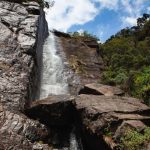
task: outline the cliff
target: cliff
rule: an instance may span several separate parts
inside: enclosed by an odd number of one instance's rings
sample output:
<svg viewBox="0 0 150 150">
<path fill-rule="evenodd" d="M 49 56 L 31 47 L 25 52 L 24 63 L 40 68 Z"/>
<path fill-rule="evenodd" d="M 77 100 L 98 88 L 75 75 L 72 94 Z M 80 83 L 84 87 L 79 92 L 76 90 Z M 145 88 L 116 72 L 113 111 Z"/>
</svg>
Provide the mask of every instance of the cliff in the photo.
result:
<svg viewBox="0 0 150 150">
<path fill-rule="evenodd" d="M 68 72 L 71 70 L 72 70 L 72 72 L 67 74 L 68 78 L 68 82 L 70 87 L 70 93 L 73 94 L 78 94 L 80 88 L 84 85 L 90 83 L 95 83 L 100 82 L 100 80 L 104 66 L 103 60 L 100 54 L 99 53 L 99 46 L 96 40 L 95 39 L 82 37 L 78 38 L 72 37 L 68 34 L 55 30 L 54 31 L 55 35 L 58 37 L 59 37 L 62 47 L 67 64 L 68 64 L 67 67 L 70 68 Z"/>
<path fill-rule="evenodd" d="M 30 120 L 26 116 L 21 113 L 24 108 L 30 103 L 30 100 L 33 100 L 38 97 L 38 85 L 40 77 L 39 75 L 41 66 L 40 65 L 42 53 L 42 47 L 44 40 L 48 35 L 48 30 L 44 12 L 36 2 L 32 2 L 20 4 L 6 1 L 0 1 L 0 140 L 0 149 L 33 149 L 35 140 L 40 140 L 40 137 L 44 135 L 47 130 L 44 126 L 37 121 Z"/>
</svg>

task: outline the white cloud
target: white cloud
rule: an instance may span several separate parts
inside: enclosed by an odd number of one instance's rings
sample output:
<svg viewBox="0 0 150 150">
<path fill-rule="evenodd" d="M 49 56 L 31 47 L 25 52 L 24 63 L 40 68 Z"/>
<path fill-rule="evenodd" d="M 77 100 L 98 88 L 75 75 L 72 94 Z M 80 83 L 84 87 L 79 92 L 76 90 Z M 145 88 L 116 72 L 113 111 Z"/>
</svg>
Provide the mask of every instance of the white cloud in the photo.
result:
<svg viewBox="0 0 150 150">
<path fill-rule="evenodd" d="M 85 32 L 84 31 L 83 29 L 79 29 L 77 32 L 81 35 Z"/>
<path fill-rule="evenodd" d="M 124 26 L 131 26 L 136 25 L 136 19 L 142 15 L 142 11 L 144 7 L 144 3 L 149 0 L 121 0 L 122 8 L 121 8 L 125 13 L 121 18 L 123 25 Z"/>
<path fill-rule="evenodd" d="M 135 17 L 122 17 L 122 21 L 124 26 L 129 26 L 127 25 L 133 26 L 137 24 L 137 18 Z"/>
<path fill-rule="evenodd" d="M 147 8 L 147 13 L 150 13 L 150 7 Z"/>
<path fill-rule="evenodd" d="M 51 29 L 55 28 L 55 29 L 63 31 L 67 31 L 68 29 L 74 25 L 82 25 L 90 21 L 94 20 L 95 17 L 104 9 L 113 10 L 117 12 L 120 16 L 123 26 L 131 26 L 136 24 L 136 19 L 140 16 L 144 6 L 144 3 L 149 0 L 55 0 L 55 3 L 53 7 L 46 11 L 48 15 L 46 15 L 49 27 Z M 146 9 L 150 11 L 150 7 Z M 100 35 L 102 36 L 102 32 Z M 49 1 L 51 0 L 46 0 Z M 95 5 L 98 4 L 100 5 Z"/>
<path fill-rule="evenodd" d="M 93 3 L 89 0 L 60 0 L 55 0 L 55 4 L 51 9 L 47 11 L 47 15 L 46 15 L 48 23 L 50 29 L 54 28 L 59 30 L 66 31 L 72 26 L 75 25 L 81 25 L 90 21 L 93 20 L 98 13 L 98 9 L 95 7 L 94 3 Z"/>
<path fill-rule="evenodd" d="M 131 5 L 129 0 L 121 0 L 122 4 L 122 8 L 124 8 L 122 10 L 126 12 L 131 15 L 132 15 L 133 12 L 134 14 L 133 10 L 132 5 Z"/>
</svg>

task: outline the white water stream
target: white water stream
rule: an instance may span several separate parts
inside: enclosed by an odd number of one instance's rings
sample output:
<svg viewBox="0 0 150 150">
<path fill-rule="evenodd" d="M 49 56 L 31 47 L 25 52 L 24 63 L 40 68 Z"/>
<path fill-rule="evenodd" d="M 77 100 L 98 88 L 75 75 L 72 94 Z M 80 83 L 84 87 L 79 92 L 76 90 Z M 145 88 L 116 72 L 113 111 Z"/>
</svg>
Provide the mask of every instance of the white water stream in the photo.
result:
<svg viewBox="0 0 150 150">
<path fill-rule="evenodd" d="M 47 38 L 43 47 L 43 59 L 42 66 L 43 64 L 42 71 L 41 80 L 40 95 L 40 99 L 42 99 L 47 97 L 50 95 L 61 95 L 70 93 L 68 91 L 68 89 L 67 78 L 64 73 L 64 64 L 63 60 L 60 55 L 58 55 L 60 49 L 58 48 L 59 46 L 61 47 L 59 40 L 51 31 L 48 38 Z M 69 144 L 71 145 L 66 149 L 71 150 L 79 150 L 79 146 L 75 133 L 71 132 L 70 135 Z M 52 12 L 51 12 L 50 8 L 46 10 L 46 16 L 48 24 L 52 22 L 48 19 L 48 16 L 50 16 Z M 50 0 L 45 0 L 48 1 Z M 61 148 L 64 149 L 66 148 Z"/>
<path fill-rule="evenodd" d="M 68 88 L 67 79 L 65 75 L 64 74 L 64 66 L 62 58 L 58 55 L 58 50 L 57 48 L 62 45 L 60 45 L 59 41 L 51 31 L 48 38 L 47 38 L 43 47 L 43 58 L 42 67 L 41 84 L 40 95 L 40 99 L 42 99 L 47 97 L 50 95 L 59 95 L 68 94 Z M 73 132 L 71 133 L 70 134 L 70 140 L 69 144 L 70 144 L 69 148 L 66 149 L 71 150 L 79 150 L 79 146 L 76 137 L 76 136 Z M 67 148 L 63 148 L 61 149 L 65 149 Z"/>
<path fill-rule="evenodd" d="M 58 53 L 56 48 L 56 44 L 57 40 L 53 33 L 50 33 L 50 34 L 46 41 L 45 42 L 43 49 L 43 62 L 42 77 L 41 82 L 40 99 L 42 99 L 47 97 L 50 95 L 56 95 L 67 94 L 68 92 L 68 85 L 66 79 L 64 75 L 64 67 L 63 62 L 61 58 L 57 53 Z"/>
</svg>

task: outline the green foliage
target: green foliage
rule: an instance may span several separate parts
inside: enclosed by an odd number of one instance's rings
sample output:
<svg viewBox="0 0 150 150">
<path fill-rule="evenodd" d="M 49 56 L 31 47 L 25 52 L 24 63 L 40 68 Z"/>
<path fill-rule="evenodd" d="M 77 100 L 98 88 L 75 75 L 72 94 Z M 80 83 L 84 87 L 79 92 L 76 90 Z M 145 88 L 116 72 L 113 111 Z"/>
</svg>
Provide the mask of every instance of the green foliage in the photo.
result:
<svg viewBox="0 0 150 150">
<path fill-rule="evenodd" d="M 104 72 L 103 77 L 103 81 L 107 84 L 115 85 L 120 84 L 124 84 L 128 78 L 126 70 L 122 69 L 115 71 L 111 70 L 113 69 L 111 67 L 110 69 Z"/>
<path fill-rule="evenodd" d="M 80 61 L 82 60 L 79 60 L 77 56 L 73 55 L 71 55 L 69 61 L 70 67 L 78 74 L 86 74 L 86 72 L 84 68 L 84 64 L 85 66 L 84 62 Z"/>
<path fill-rule="evenodd" d="M 112 135 L 112 133 L 110 129 L 111 128 L 109 123 L 108 126 L 106 128 L 105 127 L 103 132 L 104 134 L 105 135 L 109 137 L 113 136 Z"/>
<path fill-rule="evenodd" d="M 143 150 L 144 145 L 148 143 L 149 141 L 150 143 L 150 127 L 146 127 L 143 134 L 138 132 L 139 131 L 133 130 L 131 130 L 131 129 L 127 131 L 127 132 L 123 138 L 121 138 L 121 143 L 122 143 L 121 145 L 125 148 L 123 149 L 130 150 Z"/>
<path fill-rule="evenodd" d="M 150 67 L 145 67 L 142 71 L 135 75 L 132 86 L 132 93 L 134 96 L 143 97 L 144 100 L 146 104 L 150 104 Z"/>
<path fill-rule="evenodd" d="M 82 33 L 76 32 L 69 32 L 69 34 L 73 37 L 78 39 L 82 38 L 86 39 L 84 38 L 90 38 L 91 40 L 91 38 L 96 40 L 99 41 L 98 37 L 87 32 L 88 31 L 83 31 Z"/>
<path fill-rule="evenodd" d="M 115 35 L 108 39 L 105 43 L 100 45 L 100 52 L 107 67 L 103 74 L 103 81 L 108 84 L 120 85 L 123 87 L 121 88 L 126 88 L 128 93 L 133 95 L 134 96 L 139 98 L 143 98 L 146 104 L 148 104 L 150 100 L 150 94 L 149 96 L 150 86 L 149 72 L 148 72 L 150 64 L 150 17 L 148 14 L 144 14 L 143 17 L 137 20 L 138 24 L 138 25 L 131 28 L 127 28 L 122 30 Z"/>
</svg>

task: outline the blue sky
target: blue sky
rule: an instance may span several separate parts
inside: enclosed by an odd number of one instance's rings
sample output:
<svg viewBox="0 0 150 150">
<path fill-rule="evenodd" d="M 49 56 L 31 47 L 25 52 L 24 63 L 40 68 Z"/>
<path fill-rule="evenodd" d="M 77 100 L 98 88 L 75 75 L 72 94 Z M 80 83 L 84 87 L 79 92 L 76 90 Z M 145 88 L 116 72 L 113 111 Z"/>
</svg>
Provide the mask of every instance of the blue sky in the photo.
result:
<svg viewBox="0 0 150 150">
<path fill-rule="evenodd" d="M 52 29 L 56 29 L 65 32 L 72 32 L 77 31 L 82 32 L 85 30 L 92 34 L 96 35 L 103 42 L 109 38 L 112 35 L 118 32 L 120 29 L 131 26 L 136 25 L 136 19 L 142 15 L 144 13 L 150 13 L 150 0 L 55 0 L 55 3 L 53 7 L 48 10 L 46 10 L 46 15 L 50 31 Z"/>
</svg>

